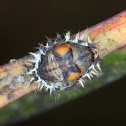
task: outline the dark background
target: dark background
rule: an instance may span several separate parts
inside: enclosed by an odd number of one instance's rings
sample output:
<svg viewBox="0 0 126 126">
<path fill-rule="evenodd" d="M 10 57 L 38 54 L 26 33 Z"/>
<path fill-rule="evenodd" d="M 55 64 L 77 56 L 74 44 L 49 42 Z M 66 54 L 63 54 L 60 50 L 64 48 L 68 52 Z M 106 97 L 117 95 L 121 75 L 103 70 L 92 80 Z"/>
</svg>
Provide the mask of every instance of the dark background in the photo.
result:
<svg viewBox="0 0 126 126">
<path fill-rule="evenodd" d="M 15 0 L 1 0 L 0 3 L 0 65 L 7 63 L 11 59 L 16 58 L 14 59 L 20 58 L 26 55 L 31 51 L 36 51 L 32 48 L 38 46 L 39 41 L 46 42 L 45 36 L 50 36 L 48 37 L 54 38 L 57 33 L 64 34 L 67 30 L 71 30 L 73 34 L 86 28 L 96 24 L 104 20 L 117 14 L 126 9 L 126 1 L 122 0 L 76 0 Z M 72 124 L 79 125 L 86 125 L 90 124 L 93 125 L 97 124 L 104 125 L 119 125 L 126 121 L 126 91 L 125 93 L 126 86 L 125 84 L 126 80 L 124 77 L 124 79 L 100 89 L 86 96 L 76 100 L 72 102 L 72 101 L 43 115 L 40 115 L 28 120 L 28 121 L 17 124 L 15 125 L 44 125 L 44 126 L 48 124 L 53 125 L 74 125 Z"/>
</svg>

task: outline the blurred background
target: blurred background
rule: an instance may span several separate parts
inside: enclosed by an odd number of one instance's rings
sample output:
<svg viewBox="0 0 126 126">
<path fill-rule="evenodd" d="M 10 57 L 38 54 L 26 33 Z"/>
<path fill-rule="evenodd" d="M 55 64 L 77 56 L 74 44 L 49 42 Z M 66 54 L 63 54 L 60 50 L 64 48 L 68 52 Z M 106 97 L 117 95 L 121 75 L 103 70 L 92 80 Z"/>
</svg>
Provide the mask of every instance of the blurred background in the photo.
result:
<svg viewBox="0 0 126 126">
<path fill-rule="evenodd" d="M 92 125 L 96 124 L 105 125 L 111 124 L 112 125 L 119 125 L 125 122 L 126 118 L 126 99 L 125 101 L 126 93 L 126 76 L 126 50 L 120 50 L 112 53 L 108 55 L 102 60 L 101 65 L 103 70 L 103 74 L 100 78 L 96 78 L 86 84 L 86 89 L 81 89 L 81 92 L 70 88 L 70 93 L 72 97 L 69 99 L 68 94 L 62 91 L 59 100 L 55 103 L 55 97 L 50 95 L 43 90 L 36 93 L 34 92 L 23 97 L 6 106 L 0 110 L 0 126 L 16 125 L 20 126 L 21 125 L 25 126 L 36 125 L 72 125 L 80 125 L 78 124 L 86 125 L 90 124 Z M 39 42 L 45 43 L 46 41 L 45 36 L 55 38 L 57 32 L 63 35 L 66 31 L 70 30 L 72 34 L 76 33 L 86 28 L 96 24 L 117 14 L 126 9 L 126 1 L 122 0 L 58 0 L 15 0 L 1 0 L 0 5 L 0 65 L 4 65 L 6 63 L 11 59 L 18 59 L 28 54 L 31 50 L 32 52 L 37 51 L 32 47 L 37 47 Z"/>
</svg>

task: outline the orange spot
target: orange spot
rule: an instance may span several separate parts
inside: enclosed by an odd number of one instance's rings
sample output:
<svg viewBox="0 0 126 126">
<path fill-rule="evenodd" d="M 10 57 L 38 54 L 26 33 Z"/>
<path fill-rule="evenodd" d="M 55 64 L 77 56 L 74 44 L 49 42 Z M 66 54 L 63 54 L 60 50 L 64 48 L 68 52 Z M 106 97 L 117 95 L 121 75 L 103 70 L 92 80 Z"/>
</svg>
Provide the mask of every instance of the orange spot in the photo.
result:
<svg viewBox="0 0 126 126">
<path fill-rule="evenodd" d="M 80 77 L 81 75 L 81 73 L 75 73 L 74 72 L 70 73 L 70 75 L 68 77 L 68 81 L 73 81 Z"/>
<path fill-rule="evenodd" d="M 62 45 L 58 45 L 56 48 L 56 52 L 61 55 L 65 55 L 67 53 L 70 48 L 71 48 L 73 47 L 69 44 L 60 44 Z"/>
</svg>

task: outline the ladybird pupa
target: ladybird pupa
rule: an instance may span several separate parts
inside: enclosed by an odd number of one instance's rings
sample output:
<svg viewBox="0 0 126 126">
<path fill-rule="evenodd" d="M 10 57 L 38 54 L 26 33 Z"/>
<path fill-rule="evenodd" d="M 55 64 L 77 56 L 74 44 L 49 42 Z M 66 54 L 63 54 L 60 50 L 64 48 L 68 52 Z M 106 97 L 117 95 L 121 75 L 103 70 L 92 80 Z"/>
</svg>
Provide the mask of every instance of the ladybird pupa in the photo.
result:
<svg viewBox="0 0 126 126">
<path fill-rule="evenodd" d="M 57 38 L 53 41 L 51 39 L 47 38 L 47 42 L 45 47 L 43 44 L 40 44 L 39 51 L 35 53 L 31 53 L 29 54 L 33 56 L 33 58 L 27 62 L 33 66 L 33 68 L 28 71 L 27 74 L 31 74 L 32 77 L 30 82 L 35 81 L 38 85 L 38 89 L 42 90 L 43 86 L 47 91 L 49 89 L 51 95 L 52 91 L 56 91 L 65 90 L 75 85 L 79 82 L 82 87 L 84 87 L 84 79 L 86 78 L 90 79 L 90 81 L 93 76 L 98 76 L 98 72 L 96 69 L 97 67 L 100 71 L 101 69 L 99 63 L 100 59 L 99 58 L 98 51 L 95 46 L 91 41 L 89 37 L 87 37 L 87 33 L 84 35 L 79 36 L 79 33 L 76 35 L 74 40 L 70 40 L 70 32 L 65 33 L 65 40 L 64 38 L 63 40 L 59 34 L 57 34 Z"/>
</svg>

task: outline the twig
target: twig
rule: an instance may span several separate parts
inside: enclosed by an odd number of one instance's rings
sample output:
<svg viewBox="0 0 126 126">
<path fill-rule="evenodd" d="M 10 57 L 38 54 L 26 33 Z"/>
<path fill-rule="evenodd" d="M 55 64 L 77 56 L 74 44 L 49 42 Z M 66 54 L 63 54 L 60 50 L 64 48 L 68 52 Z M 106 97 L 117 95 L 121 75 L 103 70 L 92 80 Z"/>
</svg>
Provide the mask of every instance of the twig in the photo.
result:
<svg viewBox="0 0 126 126">
<path fill-rule="evenodd" d="M 31 79 L 31 76 L 26 74 L 26 73 L 28 70 L 29 69 L 27 65 L 26 65 L 31 58 L 30 56 L 27 56 L 18 60 L 11 60 L 10 63 L 6 64 L 7 65 L 0 66 L 0 108 L 21 97 L 37 89 L 37 85 L 34 83 L 33 82 L 34 88 L 28 84 Z M 78 33 L 81 35 L 85 34 L 85 30 L 87 32 L 87 36 L 92 40 L 92 42 L 96 44 L 96 47 L 98 51 L 99 55 L 101 59 L 106 55 L 111 52 L 125 45 L 126 45 L 126 11 L 124 11 L 119 14 L 100 23 Z M 74 40 L 75 35 L 71 36 Z"/>
</svg>

